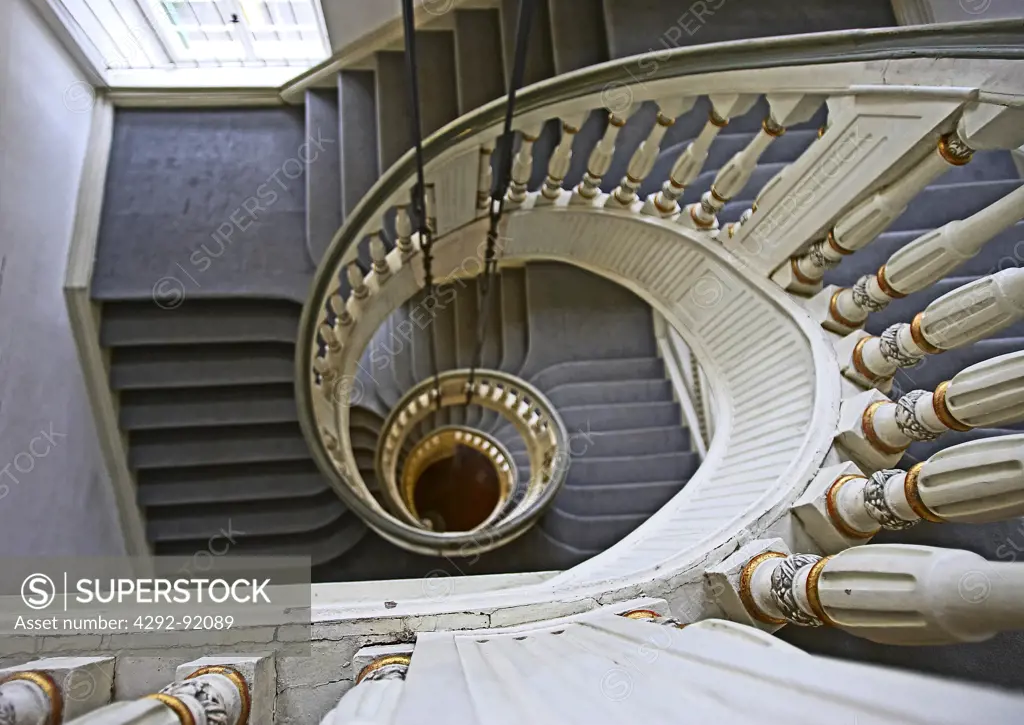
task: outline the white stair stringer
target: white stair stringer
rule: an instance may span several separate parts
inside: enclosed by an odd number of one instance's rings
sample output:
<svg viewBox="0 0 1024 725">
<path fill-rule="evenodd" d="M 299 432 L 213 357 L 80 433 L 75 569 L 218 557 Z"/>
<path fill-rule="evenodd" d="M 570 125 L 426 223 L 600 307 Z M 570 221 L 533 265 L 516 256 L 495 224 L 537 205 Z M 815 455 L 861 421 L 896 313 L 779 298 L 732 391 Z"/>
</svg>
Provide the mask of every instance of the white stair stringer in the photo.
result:
<svg viewBox="0 0 1024 725">
<path fill-rule="evenodd" d="M 636 723 L 691 722 L 765 725 L 804 722 L 856 723 L 860 725 L 958 725 L 971 721 L 1010 725 L 1024 719 L 1024 696 L 918 675 L 813 656 L 752 628 L 721 620 L 708 620 L 683 628 L 647 620 L 627 619 L 607 610 L 515 628 L 420 634 L 402 694 L 393 717 L 380 723 L 474 725 Z"/>
</svg>

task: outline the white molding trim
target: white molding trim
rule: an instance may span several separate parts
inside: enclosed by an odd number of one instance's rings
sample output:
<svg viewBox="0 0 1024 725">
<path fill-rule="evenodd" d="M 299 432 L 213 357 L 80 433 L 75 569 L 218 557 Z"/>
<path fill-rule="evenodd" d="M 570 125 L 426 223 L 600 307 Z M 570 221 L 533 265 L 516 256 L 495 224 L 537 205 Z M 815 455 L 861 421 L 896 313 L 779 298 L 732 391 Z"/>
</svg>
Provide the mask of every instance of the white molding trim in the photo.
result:
<svg viewBox="0 0 1024 725">
<path fill-rule="evenodd" d="M 675 399 L 680 408 L 696 452 L 702 461 L 707 457 L 707 443 L 703 438 L 701 421 L 696 411 L 693 399 L 693 392 L 687 381 L 688 377 L 684 366 L 688 364 L 691 353 L 686 347 L 684 342 L 675 335 L 661 314 L 652 309 L 656 341 L 658 345 L 658 352 L 663 361 L 673 387 Z"/>
<path fill-rule="evenodd" d="M 80 183 L 73 230 L 67 261 L 63 291 L 70 323 L 101 449 L 107 469 L 107 477 L 117 509 L 118 519 L 127 554 L 133 557 L 148 557 L 150 552 L 146 538 L 144 518 L 136 502 L 136 484 L 127 463 L 127 445 L 118 423 L 118 401 L 109 386 L 109 359 L 99 344 L 100 306 L 91 299 L 91 285 L 114 122 L 114 106 L 101 94 L 95 100 L 87 149 Z"/>
<path fill-rule="evenodd" d="M 211 89 L 193 88 L 169 89 L 137 88 L 113 88 L 105 93 L 106 99 L 116 107 L 133 108 L 151 108 L 158 107 L 176 108 L 237 106 L 241 107 L 274 106 L 285 105 L 275 88 L 240 89 L 234 88 Z"/>
<path fill-rule="evenodd" d="M 69 54 L 90 83 L 95 86 L 105 85 L 106 64 L 101 53 L 73 19 L 59 0 L 29 0 L 60 43 Z"/>
</svg>

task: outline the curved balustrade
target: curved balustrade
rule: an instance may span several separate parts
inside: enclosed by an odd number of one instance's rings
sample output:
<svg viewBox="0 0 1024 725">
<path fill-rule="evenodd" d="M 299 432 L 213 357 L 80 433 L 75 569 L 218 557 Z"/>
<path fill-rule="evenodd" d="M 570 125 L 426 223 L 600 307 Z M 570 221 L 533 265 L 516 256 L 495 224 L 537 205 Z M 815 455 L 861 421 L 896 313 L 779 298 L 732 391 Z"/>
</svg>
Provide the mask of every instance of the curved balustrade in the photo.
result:
<svg viewBox="0 0 1024 725">
<path fill-rule="evenodd" d="M 835 349 L 825 330 L 854 330 L 878 304 L 925 287 L 1014 220 L 1018 192 L 969 219 L 917 240 L 856 288 L 805 301 L 793 297 L 817 293 L 824 270 L 873 241 L 933 178 L 968 161 L 975 150 L 1016 147 L 1024 141 L 1018 100 L 1024 93 L 1013 73 L 1017 30 L 992 25 L 1010 35 L 986 60 L 956 57 L 977 45 L 976 35 L 959 50 L 944 49 L 941 69 L 928 58 L 892 58 L 860 43 L 856 59 L 832 45 L 814 60 L 765 54 L 782 41 L 750 42 L 759 59 L 757 69 L 741 69 L 747 58 L 720 59 L 712 78 L 698 48 L 665 54 L 653 77 L 632 85 L 621 61 L 523 89 L 513 126 L 522 138 L 514 162 L 498 254 L 504 264 L 543 258 L 577 265 L 627 286 L 651 304 L 701 361 L 715 393 L 716 435 L 700 470 L 674 499 L 617 545 L 544 583 L 516 592 L 516 602 L 542 602 L 562 595 L 620 597 L 639 584 L 653 591 L 678 591 L 735 550 L 739 530 L 758 537 L 783 519 L 821 474 L 843 460 L 853 461 L 837 514 L 849 531 L 871 534 L 885 522 L 859 510 L 869 488 L 870 473 L 883 469 L 874 486 L 889 493 L 908 477 L 888 471 L 908 444 L 950 430 L 1016 419 L 1020 407 L 1017 358 L 974 365 L 934 393 L 917 391 L 895 403 L 873 389 L 839 402 L 848 385 L 882 388 L 901 360 L 969 343 L 1012 323 L 1020 314 L 1020 272 L 1011 269 L 955 290 L 895 333 L 877 339 L 855 332 Z M 384 510 L 360 481 L 347 436 L 348 407 L 358 391 L 357 364 L 378 325 L 423 286 L 422 259 L 407 209 L 414 176 L 411 153 L 385 174 L 339 232 L 324 258 L 302 318 L 298 357 L 300 420 L 315 457 L 347 505 L 385 537 L 430 552 L 446 550 L 413 522 L 383 522 Z M 503 106 L 496 102 L 445 127 L 425 144 L 436 279 L 476 275 L 481 269 L 491 154 L 501 129 Z M 750 183 L 755 162 L 787 127 L 809 119 L 825 103 L 829 110 L 827 131 L 753 195 L 757 201 L 721 234 L 718 217 L 739 212 L 726 204 Z M 698 203 L 681 208 L 682 193 L 697 181 L 712 141 L 726 123 L 748 113 L 763 92 L 770 112 L 759 133 L 724 166 Z M 641 198 L 669 129 L 704 95 L 712 113 L 652 194 Z M 619 184 L 605 193 L 620 133 L 641 103 L 656 106 L 655 123 L 627 161 Z M 563 188 L 580 130 L 592 112 L 608 115 L 607 131 L 588 155 L 586 172 L 575 188 Z M 534 143 L 550 118 L 561 122 L 561 140 L 545 159 Z M 607 83 L 628 83 L 630 103 L 607 108 Z M 390 210 L 397 210 L 395 248 L 388 253 L 380 241 Z M 367 275 L 352 266 L 367 238 L 374 267 Z M 396 482 L 402 446 L 391 446 L 385 480 Z M 921 496 L 956 520 L 949 508 L 921 488 L 924 467 L 916 473 Z M 537 190 L 529 187 L 536 168 L 546 171 Z M 337 281 L 347 273 L 351 293 L 343 297 Z M 496 528 L 518 519 L 505 515 L 492 522 Z M 945 29 L 929 35 L 956 44 Z M 831 542 L 845 547 L 859 541 L 846 537 Z"/>
</svg>

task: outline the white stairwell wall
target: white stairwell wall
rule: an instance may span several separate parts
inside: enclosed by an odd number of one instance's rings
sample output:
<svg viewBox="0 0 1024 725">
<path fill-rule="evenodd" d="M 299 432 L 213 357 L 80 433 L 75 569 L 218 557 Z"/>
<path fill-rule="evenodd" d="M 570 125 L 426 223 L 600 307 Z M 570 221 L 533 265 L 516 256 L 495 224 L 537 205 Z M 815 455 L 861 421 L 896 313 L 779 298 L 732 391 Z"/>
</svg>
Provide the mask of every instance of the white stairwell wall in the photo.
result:
<svg viewBox="0 0 1024 725">
<path fill-rule="evenodd" d="M 115 555 L 123 552 L 122 538 L 115 520 L 117 509 L 109 491 L 61 290 L 91 122 L 92 89 L 28 0 L 4 0 L 0 5 L 0 549 L 6 556 L 85 555 Z"/>
</svg>

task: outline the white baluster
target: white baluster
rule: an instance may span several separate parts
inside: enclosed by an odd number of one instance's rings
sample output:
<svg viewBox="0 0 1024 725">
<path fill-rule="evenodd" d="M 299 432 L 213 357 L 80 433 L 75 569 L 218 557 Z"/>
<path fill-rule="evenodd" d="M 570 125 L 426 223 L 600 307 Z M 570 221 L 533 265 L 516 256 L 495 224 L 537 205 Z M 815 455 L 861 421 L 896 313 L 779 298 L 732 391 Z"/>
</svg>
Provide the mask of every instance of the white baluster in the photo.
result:
<svg viewBox="0 0 1024 725">
<path fill-rule="evenodd" d="M 379 234 L 373 237 L 370 241 L 370 249 L 371 257 L 373 261 L 372 266 L 373 271 L 379 284 L 390 276 L 391 270 L 387 257 L 387 249 Z"/>
<path fill-rule="evenodd" d="M 364 276 L 357 263 L 353 262 L 347 267 L 347 275 L 352 291 L 353 296 L 358 300 L 365 299 L 369 294 L 369 290 L 364 281 Z"/>
<path fill-rule="evenodd" d="M 52 722 L 54 712 L 60 713 L 62 706 L 62 693 L 51 677 L 43 672 L 33 671 L 22 671 L 0 677 L 0 720 L 6 725 L 47 725 Z"/>
<path fill-rule="evenodd" d="M 823 102 L 823 97 L 786 94 L 768 95 L 770 111 L 763 121 L 761 130 L 745 148 L 735 154 L 718 173 L 709 191 L 705 192 L 699 203 L 688 205 L 679 216 L 679 222 L 691 228 L 702 230 L 718 229 L 717 213 L 747 184 L 757 165 L 759 158 L 774 140 L 785 133 L 786 127 L 809 119 Z"/>
<path fill-rule="evenodd" d="M 863 324 L 870 313 L 882 310 L 894 299 L 898 299 L 923 289 L 942 279 L 964 262 L 979 253 L 985 244 L 995 236 L 1024 218 L 1024 185 L 979 212 L 963 220 L 956 220 L 923 235 L 898 250 L 875 274 L 862 277 L 852 289 L 838 290 L 824 327 L 835 332 L 844 333 Z"/>
<path fill-rule="evenodd" d="M 562 195 L 562 184 L 571 164 L 573 143 L 585 119 L 587 114 L 578 114 L 562 119 L 562 133 L 560 141 L 549 160 L 547 176 L 535 204 L 539 206 L 554 204 Z"/>
<path fill-rule="evenodd" d="M 481 146 L 480 153 L 478 176 L 477 210 L 486 210 L 489 204 L 492 187 L 492 174 L 491 157 L 493 153 L 493 146 Z"/>
<path fill-rule="evenodd" d="M 392 655 L 379 658 L 364 667 L 357 677 L 355 685 L 344 694 L 338 703 L 321 721 L 321 725 L 389 725 L 394 722 L 394 717 L 404 686 L 410 660 L 409 655 Z"/>
<path fill-rule="evenodd" d="M 626 174 L 606 202 L 606 208 L 629 207 L 637 200 L 637 192 L 646 177 L 652 170 L 660 149 L 660 144 L 667 130 L 675 123 L 675 119 L 694 105 L 696 98 L 682 98 L 658 101 L 658 111 L 655 123 L 648 136 L 638 147 L 630 159 Z"/>
<path fill-rule="evenodd" d="M 896 403 L 864 394 L 843 401 L 838 441 L 865 470 L 887 468 L 896 462 L 911 442 L 932 440 L 948 430 L 964 431 L 979 427 L 989 427 L 1011 423 L 1024 419 L 1024 351 L 1018 351 L 980 362 L 960 372 L 950 381 L 940 384 L 934 392 L 914 390 L 901 397 Z"/>
<path fill-rule="evenodd" d="M 753 602 L 759 614 L 805 626 L 831 625 L 854 635 L 885 644 L 940 644 L 982 641 L 1002 631 L 1024 628 L 1024 607 L 1019 606 L 1024 593 L 1024 564 L 990 562 L 971 552 L 920 546 L 894 544 L 856 546 L 829 557 L 801 554 L 789 556 L 754 557 L 744 578 L 750 590 L 745 602 Z"/>
<path fill-rule="evenodd" d="M 814 243 L 806 253 L 793 257 L 790 262 L 793 281 L 787 289 L 791 291 L 805 291 L 816 288 L 826 271 L 837 266 L 844 257 L 862 248 L 872 241 L 906 210 L 908 203 L 925 187 L 952 167 L 966 165 L 975 151 L 964 141 L 965 133 L 962 120 L 958 129 L 939 138 L 935 151 L 913 166 L 897 180 L 863 200 L 840 217 L 824 239 Z"/>
<path fill-rule="evenodd" d="M 944 295 L 934 301 L 910 323 L 899 323 L 886 329 L 880 337 L 867 336 L 859 338 L 851 348 L 852 339 L 840 346 L 847 361 L 843 373 L 860 383 L 870 385 L 890 379 L 898 368 L 916 365 L 925 355 L 965 346 L 990 336 L 1024 318 L 1024 268 L 1011 268 L 975 280 Z M 837 307 L 839 292 L 833 294 L 830 308 Z"/>
<path fill-rule="evenodd" d="M 436 194 L 435 185 L 431 183 L 427 183 L 425 188 L 424 201 L 426 210 L 427 226 L 431 234 L 436 234 L 438 228 L 436 214 Z"/>
<path fill-rule="evenodd" d="M 92 711 L 74 720 L 75 725 L 180 725 L 187 722 L 196 725 L 247 725 L 251 701 L 248 685 L 243 677 L 229 668 L 217 668 L 227 673 L 203 674 L 172 683 L 155 694 L 136 700 L 118 702 Z"/>
<path fill-rule="evenodd" d="M 832 528 L 847 537 L 852 532 L 874 533 L 880 528 L 902 530 L 923 520 L 934 522 L 986 523 L 1024 516 L 1024 435 L 1012 435 L 971 441 L 943 450 L 907 471 L 885 468 L 868 477 L 851 475 L 838 478 L 828 489 L 825 510 Z M 831 542 L 820 542 L 828 550 Z"/>
<path fill-rule="evenodd" d="M 539 124 L 520 130 L 521 141 L 519 149 L 514 158 L 510 178 L 510 183 L 505 204 L 511 208 L 517 208 L 526 199 L 529 181 L 533 171 L 533 146 L 538 139 L 542 128 Z"/>
<path fill-rule="evenodd" d="M 413 227 L 411 218 L 406 205 L 397 206 L 395 223 L 396 227 L 396 232 L 398 237 L 397 244 L 403 262 L 407 260 L 414 252 L 416 248 L 412 238 L 413 232 Z"/>
<path fill-rule="evenodd" d="M 336 290 L 328 299 L 328 307 L 335 317 L 338 328 L 346 328 L 352 324 L 354 320 L 349 310 L 345 299 L 341 296 L 340 291 Z M 345 331 L 336 329 L 335 334 Z"/>
<path fill-rule="evenodd" d="M 611 164 L 615 150 L 615 142 L 619 133 L 624 126 L 629 117 L 635 110 L 637 106 L 633 106 L 620 113 L 608 111 L 608 123 L 602 138 L 593 149 L 589 158 L 586 172 L 574 191 L 570 204 L 592 204 L 600 195 L 600 185 Z"/>
<path fill-rule="evenodd" d="M 698 137 L 691 142 L 677 160 L 660 191 L 649 196 L 641 213 L 669 218 L 680 212 L 678 201 L 685 189 L 701 172 L 706 161 L 711 144 L 722 129 L 728 125 L 730 118 L 740 116 L 747 112 L 757 99 L 757 95 L 714 95 L 708 96 L 712 107 L 709 113 L 709 118 Z"/>
</svg>

